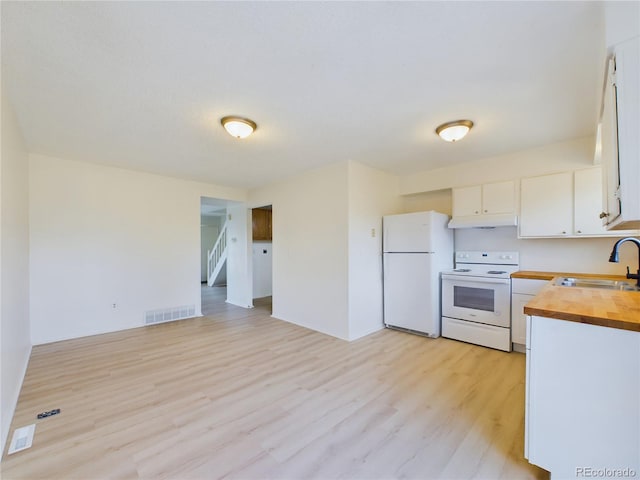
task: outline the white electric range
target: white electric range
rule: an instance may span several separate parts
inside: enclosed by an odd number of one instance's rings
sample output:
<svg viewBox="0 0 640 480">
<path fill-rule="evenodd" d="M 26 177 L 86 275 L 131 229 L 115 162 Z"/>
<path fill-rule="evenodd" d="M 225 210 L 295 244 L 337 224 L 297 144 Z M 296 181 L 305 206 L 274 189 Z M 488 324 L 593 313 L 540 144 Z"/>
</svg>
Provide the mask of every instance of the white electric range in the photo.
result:
<svg viewBox="0 0 640 480">
<path fill-rule="evenodd" d="M 442 283 L 442 336 L 506 351 L 511 351 L 511 274 L 519 270 L 519 252 L 458 251 L 455 255 L 455 268 L 441 273 Z"/>
</svg>

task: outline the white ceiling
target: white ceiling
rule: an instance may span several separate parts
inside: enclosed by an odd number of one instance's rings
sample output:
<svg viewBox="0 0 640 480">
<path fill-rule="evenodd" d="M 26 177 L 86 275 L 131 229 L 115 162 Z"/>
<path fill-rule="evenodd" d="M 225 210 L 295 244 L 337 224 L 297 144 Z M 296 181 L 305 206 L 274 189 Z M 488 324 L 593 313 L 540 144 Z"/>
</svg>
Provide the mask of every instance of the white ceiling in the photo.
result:
<svg viewBox="0 0 640 480">
<path fill-rule="evenodd" d="M 327 163 L 350 159 L 402 175 L 594 134 L 604 52 L 603 5 L 598 2 L 534 2 L 2 2 L 2 81 L 32 152 L 241 187 L 251 188 Z M 456 144 L 443 143 L 433 132 L 438 123 L 467 117 L 477 123 L 468 137 Z M 224 115 L 245 115 L 258 123 L 258 130 L 246 140 L 236 140 L 225 133 L 218 121 Z"/>
</svg>

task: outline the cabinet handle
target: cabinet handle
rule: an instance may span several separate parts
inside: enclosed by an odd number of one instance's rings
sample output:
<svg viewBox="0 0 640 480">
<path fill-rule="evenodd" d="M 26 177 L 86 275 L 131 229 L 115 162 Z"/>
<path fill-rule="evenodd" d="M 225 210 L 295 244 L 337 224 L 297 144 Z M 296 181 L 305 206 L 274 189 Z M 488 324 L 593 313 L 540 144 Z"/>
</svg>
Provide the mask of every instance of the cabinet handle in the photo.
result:
<svg viewBox="0 0 640 480">
<path fill-rule="evenodd" d="M 562 234 L 566 234 L 566 231 L 562 231 Z"/>
<path fill-rule="evenodd" d="M 580 234 L 582 233 L 581 230 L 577 230 L 577 233 Z"/>
<path fill-rule="evenodd" d="M 478 214 L 480 212 L 477 210 L 476 209 L 475 214 Z"/>
<path fill-rule="evenodd" d="M 487 213 L 489 211 L 485 209 L 484 212 L 485 213 Z"/>
<path fill-rule="evenodd" d="M 605 212 L 601 212 L 599 216 L 600 220 L 601 219 L 608 217 L 610 214 Z"/>
</svg>

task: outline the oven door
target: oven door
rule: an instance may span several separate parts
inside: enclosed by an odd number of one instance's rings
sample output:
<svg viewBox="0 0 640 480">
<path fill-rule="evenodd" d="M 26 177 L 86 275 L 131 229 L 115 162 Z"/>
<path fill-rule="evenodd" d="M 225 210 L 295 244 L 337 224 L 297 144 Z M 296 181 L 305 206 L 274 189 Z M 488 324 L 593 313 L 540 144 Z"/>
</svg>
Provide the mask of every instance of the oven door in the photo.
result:
<svg viewBox="0 0 640 480">
<path fill-rule="evenodd" d="M 442 316 L 503 327 L 510 327 L 510 280 L 502 278 L 470 277 L 442 274 Z"/>
</svg>

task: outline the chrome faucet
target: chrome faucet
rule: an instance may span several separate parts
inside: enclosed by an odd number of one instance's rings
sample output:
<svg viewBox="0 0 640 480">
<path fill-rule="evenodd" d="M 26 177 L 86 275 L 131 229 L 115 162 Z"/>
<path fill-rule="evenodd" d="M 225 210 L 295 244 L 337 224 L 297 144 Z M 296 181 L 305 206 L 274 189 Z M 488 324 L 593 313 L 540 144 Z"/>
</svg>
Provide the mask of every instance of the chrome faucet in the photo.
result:
<svg viewBox="0 0 640 480">
<path fill-rule="evenodd" d="M 614 245 L 608 262 L 613 262 L 618 263 L 619 261 L 618 249 L 621 244 L 627 241 L 631 241 L 637 245 L 639 250 L 639 264 L 638 269 L 636 274 L 631 274 L 628 265 L 627 270 L 626 278 L 631 279 L 637 279 L 637 286 L 640 287 L 640 240 L 632 237 L 627 237 L 617 241 Z"/>
</svg>

